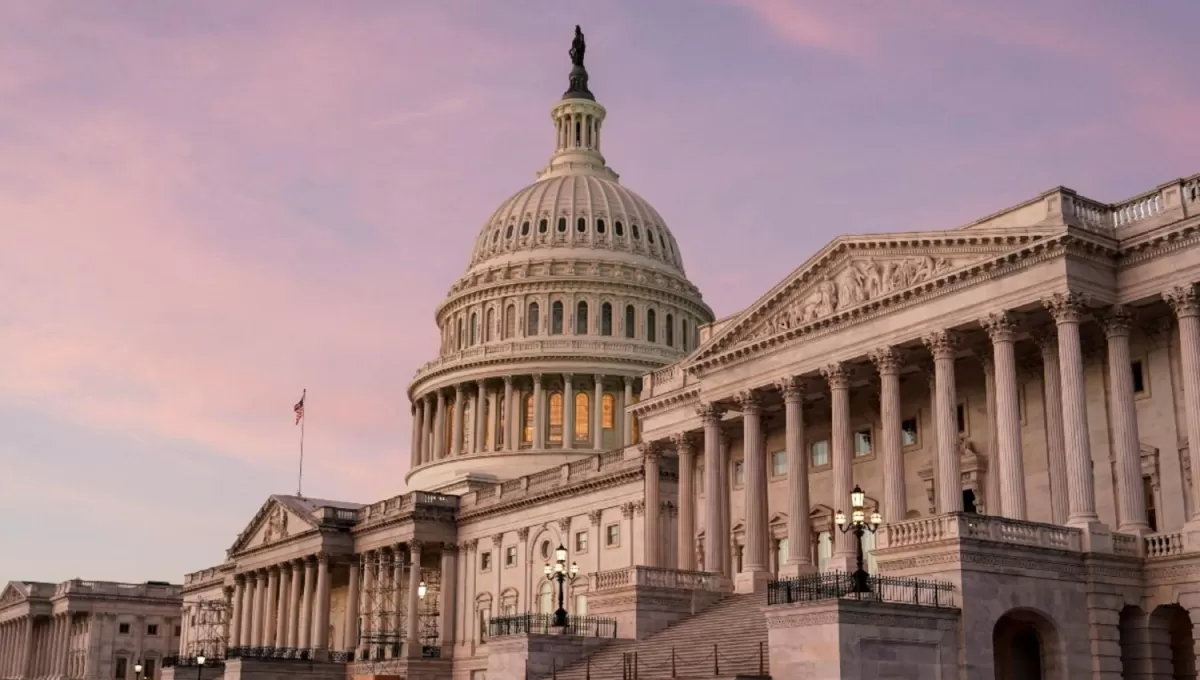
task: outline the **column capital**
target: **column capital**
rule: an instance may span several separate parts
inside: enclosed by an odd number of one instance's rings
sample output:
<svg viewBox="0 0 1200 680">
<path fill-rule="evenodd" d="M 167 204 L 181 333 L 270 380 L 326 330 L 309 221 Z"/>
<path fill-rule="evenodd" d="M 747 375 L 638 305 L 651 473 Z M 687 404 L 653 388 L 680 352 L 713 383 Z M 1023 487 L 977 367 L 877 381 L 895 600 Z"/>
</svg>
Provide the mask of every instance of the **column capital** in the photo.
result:
<svg viewBox="0 0 1200 680">
<path fill-rule="evenodd" d="M 530 533 L 530 527 L 521 527 L 516 530 L 517 536 L 519 541 L 527 541 Z"/>
<path fill-rule="evenodd" d="M 490 538 L 492 542 L 494 547 L 499 547 L 502 543 L 505 532 L 498 532 L 491 535 Z"/>
<path fill-rule="evenodd" d="M 514 383 L 514 377 L 511 375 L 506 375 L 503 377 L 503 381 L 506 388 L 511 387 Z"/>
<path fill-rule="evenodd" d="M 677 452 L 682 455 L 685 452 L 689 454 L 694 454 L 699 444 L 695 435 L 690 432 L 681 432 L 671 435 L 671 440 L 675 447 Z"/>
<path fill-rule="evenodd" d="M 703 422 L 708 423 L 719 422 L 724 414 L 725 408 L 718 404 L 713 402 L 703 402 L 697 406 L 696 411 L 701 418 Z"/>
<path fill-rule="evenodd" d="M 1017 317 L 1009 311 L 1001 311 L 988 314 L 977 321 L 983 328 L 993 343 L 1008 342 L 1014 342 L 1018 325 Z"/>
<path fill-rule="evenodd" d="M 850 372 L 846 366 L 840 362 L 835 363 L 831 363 L 821 368 L 821 373 L 829 385 L 830 389 L 848 389 L 850 380 Z"/>
<path fill-rule="evenodd" d="M 1181 286 L 1175 286 L 1163 292 L 1162 296 L 1165 302 L 1169 305 L 1176 316 L 1181 318 L 1200 315 L 1200 292 L 1195 284 L 1186 284 Z"/>
<path fill-rule="evenodd" d="M 755 390 L 749 389 L 738 392 L 735 396 L 735 400 L 744 415 L 760 415 L 762 407 L 762 400 L 760 394 Z"/>
<path fill-rule="evenodd" d="M 462 545 L 465 549 L 471 552 L 476 552 L 478 548 L 479 539 L 471 539 L 463 542 Z"/>
<path fill-rule="evenodd" d="M 461 399 L 465 391 L 465 384 L 459 383 L 454 386 L 456 399 Z"/>
<path fill-rule="evenodd" d="M 804 380 L 798 376 L 790 375 L 779 378 L 775 382 L 775 386 L 784 397 L 786 403 L 798 402 L 802 399 L 804 391 Z"/>
<path fill-rule="evenodd" d="M 943 359 L 954 359 L 961 344 L 961 336 L 956 332 L 949 330 L 939 330 L 926 334 L 922 339 L 923 343 L 933 356 L 934 360 Z"/>
<path fill-rule="evenodd" d="M 534 385 L 542 386 L 543 375 L 540 373 L 535 373 L 531 375 L 531 379 Z"/>
<path fill-rule="evenodd" d="M 422 552 L 424 547 L 424 541 L 415 539 L 408 542 L 410 555 L 415 555 L 419 556 Z"/>
<path fill-rule="evenodd" d="M 1129 337 L 1137 315 L 1131 310 L 1123 305 L 1115 305 L 1099 313 L 1099 320 L 1103 327 L 1107 338 L 1120 337 Z"/>
<path fill-rule="evenodd" d="M 624 518 L 628 519 L 632 517 L 636 508 L 636 504 L 632 502 L 626 502 L 620 506 L 621 511 Z"/>
<path fill-rule="evenodd" d="M 479 379 L 475 381 L 477 390 L 481 393 L 486 390 L 486 379 Z"/>
<path fill-rule="evenodd" d="M 644 441 L 638 444 L 638 449 L 642 457 L 648 461 L 657 461 L 661 453 L 661 445 L 655 441 Z"/>
<path fill-rule="evenodd" d="M 1050 354 L 1057 354 L 1058 347 L 1057 326 L 1049 324 L 1043 324 L 1031 330 L 1031 337 L 1040 350 L 1043 356 Z"/>
<path fill-rule="evenodd" d="M 561 376 L 563 381 L 564 387 L 569 384 L 573 387 L 573 382 L 574 374 L 565 372 L 561 374 Z"/>
<path fill-rule="evenodd" d="M 880 375 L 897 375 L 907 356 L 905 351 L 892 346 L 885 346 L 876 349 L 870 352 L 869 358 Z"/>
<path fill-rule="evenodd" d="M 451 542 L 443 542 L 441 545 L 441 549 L 443 554 L 456 554 L 459 552 L 459 548 L 458 544 Z"/>
<path fill-rule="evenodd" d="M 1082 317 L 1088 310 L 1091 298 L 1086 293 L 1068 291 L 1053 294 L 1042 302 L 1057 324 L 1070 323 L 1079 323 Z"/>
</svg>

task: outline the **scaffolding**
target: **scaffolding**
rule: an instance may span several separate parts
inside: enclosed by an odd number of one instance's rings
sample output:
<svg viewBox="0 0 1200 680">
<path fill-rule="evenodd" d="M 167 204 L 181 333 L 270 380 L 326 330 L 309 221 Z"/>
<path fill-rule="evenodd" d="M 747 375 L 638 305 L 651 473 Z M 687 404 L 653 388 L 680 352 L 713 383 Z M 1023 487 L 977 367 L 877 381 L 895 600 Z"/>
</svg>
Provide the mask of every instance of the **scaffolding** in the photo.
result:
<svg viewBox="0 0 1200 680">
<path fill-rule="evenodd" d="M 191 631 L 185 651 L 187 657 L 194 658 L 201 655 L 212 661 L 224 660 L 226 654 L 231 607 L 226 600 L 213 598 L 215 599 L 200 600 L 193 604 L 194 609 L 191 615 L 190 627 Z"/>
<path fill-rule="evenodd" d="M 361 586 L 359 643 L 355 657 L 357 674 L 382 675 L 396 671 L 405 654 L 408 592 L 412 572 L 411 565 L 376 556 L 369 562 L 364 559 Z M 441 574 L 436 569 L 421 570 L 419 577 L 426 585 L 425 597 L 419 601 L 417 616 L 417 634 L 423 657 L 437 656 L 440 652 L 439 643 L 440 610 L 439 612 Z"/>
</svg>

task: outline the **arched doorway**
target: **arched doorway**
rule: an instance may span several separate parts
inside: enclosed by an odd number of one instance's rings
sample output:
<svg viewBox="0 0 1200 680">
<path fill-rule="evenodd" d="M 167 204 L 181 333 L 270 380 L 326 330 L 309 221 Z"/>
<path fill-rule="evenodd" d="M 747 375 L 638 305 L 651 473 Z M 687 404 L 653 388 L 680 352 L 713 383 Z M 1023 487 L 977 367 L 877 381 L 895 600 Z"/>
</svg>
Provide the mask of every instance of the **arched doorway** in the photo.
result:
<svg viewBox="0 0 1200 680">
<path fill-rule="evenodd" d="M 1022 609 L 1009 611 L 997 621 L 993 631 L 993 659 L 996 680 L 1060 680 L 1057 660 L 1059 645 L 1057 633 L 1054 626 L 1047 617 L 1035 611 Z"/>
<path fill-rule="evenodd" d="M 1171 665 L 1171 680 L 1194 680 L 1197 676 L 1197 669 L 1194 637 L 1192 620 L 1187 610 L 1178 605 L 1167 605 L 1156 608 L 1151 617 L 1152 634 L 1157 631 L 1156 639 L 1169 644 Z M 1167 635 L 1162 635 L 1164 628 Z"/>
<path fill-rule="evenodd" d="M 1152 675 L 1148 660 L 1149 631 L 1145 613 L 1139 608 L 1135 606 L 1125 606 L 1120 613 L 1118 625 L 1121 654 L 1122 678 L 1130 678 Z"/>
</svg>

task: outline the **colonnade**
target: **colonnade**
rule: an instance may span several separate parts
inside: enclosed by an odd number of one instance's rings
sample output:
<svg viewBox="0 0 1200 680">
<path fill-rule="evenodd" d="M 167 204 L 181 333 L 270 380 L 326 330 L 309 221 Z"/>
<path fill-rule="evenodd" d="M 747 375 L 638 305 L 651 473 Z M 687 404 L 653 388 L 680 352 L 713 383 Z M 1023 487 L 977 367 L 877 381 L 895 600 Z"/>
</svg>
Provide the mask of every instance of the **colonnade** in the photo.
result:
<svg viewBox="0 0 1200 680">
<path fill-rule="evenodd" d="M 416 398 L 412 412 L 414 427 L 411 447 L 414 467 L 450 457 L 491 452 L 517 451 L 523 449 L 602 450 L 632 444 L 636 438 L 636 424 L 624 407 L 635 402 L 633 377 L 565 374 L 506 376 L 501 379 L 485 379 L 434 390 Z"/>
<path fill-rule="evenodd" d="M 73 667 L 70 655 L 70 642 L 73 631 L 73 613 L 64 612 L 47 616 L 36 617 L 29 614 L 0 625 L 0 678 L 69 677 L 82 677 L 84 669 Z"/>
<path fill-rule="evenodd" d="M 792 375 L 738 394 L 734 398 L 701 404 L 698 410 L 703 426 L 700 433 L 680 432 L 670 439 L 679 456 L 678 569 L 696 569 L 696 513 L 704 513 L 706 563 L 710 570 L 732 578 L 729 484 L 730 446 L 722 427 L 726 411 L 740 411 L 744 454 L 745 543 L 741 571 L 750 578 L 768 575 L 770 543 L 764 432 L 761 415 L 765 397 L 778 397 L 783 401 L 788 470 L 788 556 L 781 573 L 794 574 L 812 572 L 808 455 L 804 448 L 804 395 L 822 387 L 830 399 L 833 494 L 836 504 L 847 504 L 853 485 L 853 446 L 850 414 L 851 372 L 855 359 L 828 364 L 815 375 Z M 1042 301 L 1054 323 L 1037 333 L 1044 359 L 1050 488 L 1065 490 L 1065 503 L 1053 507 L 1054 522 L 1083 529 L 1086 537 L 1098 523 L 1087 415 L 1085 374 L 1080 327 L 1089 313 L 1101 324 L 1107 342 L 1110 412 L 1119 491 L 1117 531 L 1140 534 L 1150 532 L 1140 468 L 1140 450 L 1129 343 L 1134 314 L 1123 306 L 1090 310 L 1084 296 L 1070 292 L 1055 294 Z M 1024 521 L 1027 511 L 1016 356 L 1019 317 L 1004 310 L 977 320 L 991 342 L 974 352 L 984 367 L 994 460 L 985 497 L 987 513 Z M 964 351 L 962 330 L 947 327 L 919 338 L 932 359 L 935 501 L 938 513 L 962 511 L 960 456 L 957 433 L 955 359 Z M 864 356 L 878 373 L 883 493 L 880 510 L 885 522 L 902 520 L 907 515 L 899 376 L 902 365 L 914 358 L 913 351 L 885 345 Z M 1193 284 L 1162 293 L 1178 322 L 1188 441 L 1200 442 L 1200 295 Z M 665 560 L 657 550 L 658 503 L 651 503 L 647 485 L 646 558 L 649 566 L 661 566 Z M 834 556 L 829 568 L 852 569 L 855 546 L 843 532 L 834 532 Z M 659 443 L 643 445 L 646 479 L 657 479 Z M 697 508 L 695 455 L 704 455 L 704 508 Z M 1200 469 L 1200 445 L 1190 447 L 1190 469 Z M 1200 498 L 1200 475 L 1193 475 L 1193 498 Z M 1200 502 L 1192 506 L 1190 521 L 1200 521 Z"/>
<path fill-rule="evenodd" d="M 329 649 L 330 581 L 331 557 L 324 552 L 236 575 L 232 596 L 232 612 L 230 620 L 229 646 L 233 648 L 264 648 L 319 651 Z"/>
</svg>

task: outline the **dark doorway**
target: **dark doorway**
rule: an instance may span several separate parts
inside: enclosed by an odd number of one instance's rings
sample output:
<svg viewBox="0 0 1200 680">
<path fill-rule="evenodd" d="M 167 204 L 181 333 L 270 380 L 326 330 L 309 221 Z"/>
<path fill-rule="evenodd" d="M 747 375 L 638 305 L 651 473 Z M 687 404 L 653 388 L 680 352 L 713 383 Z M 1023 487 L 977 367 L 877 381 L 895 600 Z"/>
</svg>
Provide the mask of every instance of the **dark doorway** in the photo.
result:
<svg viewBox="0 0 1200 680">
<path fill-rule="evenodd" d="M 964 512 L 968 513 L 977 514 L 976 498 L 973 490 L 969 489 L 962 490 L 962 504 Z"/>
</svg>

